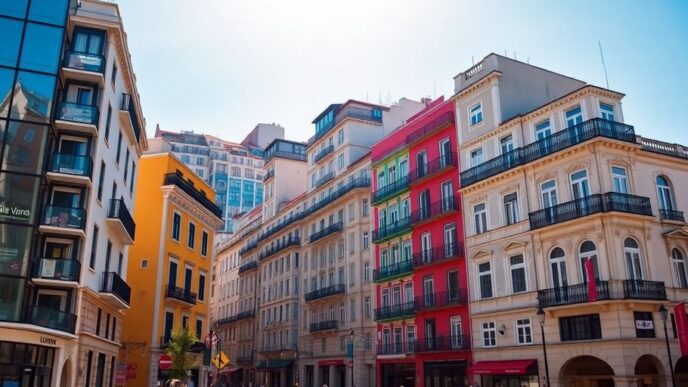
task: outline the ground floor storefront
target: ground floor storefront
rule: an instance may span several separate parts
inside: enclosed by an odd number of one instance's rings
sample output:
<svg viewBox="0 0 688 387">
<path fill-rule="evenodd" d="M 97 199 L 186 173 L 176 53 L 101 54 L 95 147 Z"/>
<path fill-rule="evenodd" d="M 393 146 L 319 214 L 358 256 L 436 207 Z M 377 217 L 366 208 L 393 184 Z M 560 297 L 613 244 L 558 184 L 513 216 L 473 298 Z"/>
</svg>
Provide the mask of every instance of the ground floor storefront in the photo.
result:
<svg viewBox="0 0 688 387">
<path fill-rule="evenodd" d="M 257 385 L 268 387 L 289 387 L 294 385 L 294 369 L 293 360 L 270 360 L 266 359 L 259 362 L 256 368 L 257 376 Z"/>
<path fill-rule="evenodd" d="M 339 358 L 316 359 L 306 359 L 300 360 L 298 378 L 299 386 L 310 387 L 320 387 L 325 384 L 329 387 L 348 387 L 352 385 L 352 375 L 353 377 L 353 386 L 371 386 L 375 385 L 375 364 L 372 358 L 362 358 L 352 360 L 346 357 L 337 357 Z"/>
<path fill-rule="evenodd" d="M 466 352 L 461 353 L 435 353 L 423 355 L 404 355 L 404 357 L 394 357 L 378 358 L 377 366 L 379 371 L 377 375 L 377 386 L 388 387 L 461 387 L 469 385 L 468 370 L 469 359 Z"/>
</svg>

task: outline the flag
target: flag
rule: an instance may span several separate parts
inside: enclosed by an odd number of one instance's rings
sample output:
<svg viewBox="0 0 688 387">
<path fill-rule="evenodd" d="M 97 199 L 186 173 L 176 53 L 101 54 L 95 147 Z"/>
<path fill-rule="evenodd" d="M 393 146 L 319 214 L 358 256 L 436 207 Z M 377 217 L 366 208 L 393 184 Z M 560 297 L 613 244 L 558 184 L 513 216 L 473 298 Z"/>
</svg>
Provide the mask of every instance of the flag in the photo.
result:
<svg viewBox="0 0 688 387">
<path fill-rule="evenodd" d="M 587 280 L 587 284 L 588 302 L 593 302 L 597 301 L 597 281 L 595 276 L 594 265 L 594 256 L 590 256 L 584 263 L 584 267 L 586 275 Z"/>
<path fill-rule="evenodd" d="M 679 341 L 681 353 L 682 356 L 688 354 L 688 319 L 686 315 L 686 311 L 685 304 L 680 303 L 674 307 L 674 312 L 676 325 Z"/>
</svg>

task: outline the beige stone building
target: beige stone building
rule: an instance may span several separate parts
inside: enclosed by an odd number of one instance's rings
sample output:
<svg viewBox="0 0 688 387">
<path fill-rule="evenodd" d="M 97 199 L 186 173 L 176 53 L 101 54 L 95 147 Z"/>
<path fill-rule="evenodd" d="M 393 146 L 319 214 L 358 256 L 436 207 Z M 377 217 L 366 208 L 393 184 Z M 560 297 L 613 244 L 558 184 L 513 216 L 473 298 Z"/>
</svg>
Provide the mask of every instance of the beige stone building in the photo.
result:
<svg viewBox="0 0 688 387">
<path fill-rule="evenodd" d="M 462 194 L 470 287 L 474 365 L 474 381 L 482 386 L 547 384 L 547 373 L 551 386 L 671 386 L 670 367 L 676 368 L 676 385 L 685 385 L 687 358 L 680 358 L 672 306 L 688 296 L 685 258 L 688 251 L 688 236 L 683 213 L 688 207 L 681 195 L 688 190 L 688 152 L 683 147 L 641 137 L 624 120 L 621 102 L 623 94 L 591 85 L 516 61 L 493 54 L 455 78 Z M 673 364 L 669 363 L 662 318 L 658 312 L 662 306 L 669 310 L 668 331 Z M 546 370 L 540 322 L 543 317 L 548 366 Z M 585 261 L 593 262 L 587 270 Z"/>
</svg>

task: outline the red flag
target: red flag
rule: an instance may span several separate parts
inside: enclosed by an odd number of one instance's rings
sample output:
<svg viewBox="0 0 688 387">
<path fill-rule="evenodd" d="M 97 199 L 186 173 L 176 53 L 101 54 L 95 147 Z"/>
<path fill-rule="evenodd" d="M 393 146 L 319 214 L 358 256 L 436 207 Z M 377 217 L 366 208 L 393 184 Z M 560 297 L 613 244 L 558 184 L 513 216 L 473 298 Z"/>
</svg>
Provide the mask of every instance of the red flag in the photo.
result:
<svg viewBox="0 0 688 387">
<path fill-rule="evenodd" d="M 595 302 L 597 299 L 597 289 L 596 287 L 597 283 L 594 270 L 594 264 L 593 260 L 594 256 L 590 256 L 584 263 L 584 267 L 586 275 L 587 280 L 587 284 L 588 302 Z"/>
<path fill-rule="evenodd" d="M 674 312 L 676 325 L 679 341 L 680 346 L 681 354 L 684 355 L 688 354 L 688 319 L 686 315 L 686 311 L 685 304 L 679 302 L 674 308 Z"/>
</svg>

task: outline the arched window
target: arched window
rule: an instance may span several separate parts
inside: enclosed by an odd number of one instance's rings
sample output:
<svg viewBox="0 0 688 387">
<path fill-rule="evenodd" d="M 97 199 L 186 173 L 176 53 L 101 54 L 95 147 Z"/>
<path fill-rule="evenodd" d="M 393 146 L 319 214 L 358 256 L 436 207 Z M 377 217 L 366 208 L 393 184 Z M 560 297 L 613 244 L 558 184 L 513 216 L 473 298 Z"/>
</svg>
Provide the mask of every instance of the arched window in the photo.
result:
<svg viewBox="0 0 688 387">
<path fill-rule="evenodd" d="M 564 250 L 556 246 L 550 253 L 550 264 L 552 279 L 552 284 L 554 288 L 564 287 L 568 285 L 565 256 Z"/>
<path fill-rule="evenodd" d="M 672 261 L 676 272 L 677 278 L 677 283 L 680 288 L 688 288 L 688 276 L 686 272 L 686 264 L 683 253 L 677 248 L 673 248 L 672 251 Z"/>
<path fill-rule="evenodd" d="M 668 210 L 670 211 L 675 209 L 673 198 L 673 193 L 668 179 L 664 175 L 659 175 L 656 179 L 656 183 L 658 195 L 659 205 L 660 210 Z"/>
<path fill-rule="evenodd" d="M 595 243 L 591 241 L 586 241 L 581 244 L 579 251 L 579 255 L 580 267 L 584 283 L 587 283 L 588 279 L 584 264 L 590 258 L 593 262 L 593 266 L 595 275 L 595 279 L 599 280 L 599 272 L 597 254 Z"/>
<path fill-rule="evenodd" d="M 639 280 L 643 279 L 642 263 L 639 246 L 636 240 L 632 238 L 626 238 L 624 242 L 624 251 L 629 279 Z"/>
</svg>

